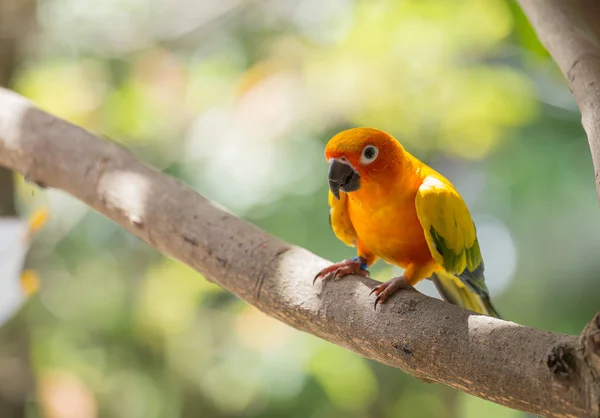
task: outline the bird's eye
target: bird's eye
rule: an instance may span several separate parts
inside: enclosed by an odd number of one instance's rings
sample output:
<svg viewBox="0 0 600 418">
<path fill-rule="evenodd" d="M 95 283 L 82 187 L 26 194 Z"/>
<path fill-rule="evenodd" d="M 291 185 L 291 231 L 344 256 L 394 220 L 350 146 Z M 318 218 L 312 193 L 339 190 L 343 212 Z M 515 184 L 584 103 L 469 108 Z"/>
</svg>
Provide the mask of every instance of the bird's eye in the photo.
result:
<svg viewBox="0 0 600 418">
<path fill-rule="evenodd" d="M 361 163 L 366 164 L 368 164 L 372 162 L 377 158 L 378 154 L 378 150 L 375 146 L 371 145 L 367 145 L 363 150 L 361 157 Z"/>
</svg>

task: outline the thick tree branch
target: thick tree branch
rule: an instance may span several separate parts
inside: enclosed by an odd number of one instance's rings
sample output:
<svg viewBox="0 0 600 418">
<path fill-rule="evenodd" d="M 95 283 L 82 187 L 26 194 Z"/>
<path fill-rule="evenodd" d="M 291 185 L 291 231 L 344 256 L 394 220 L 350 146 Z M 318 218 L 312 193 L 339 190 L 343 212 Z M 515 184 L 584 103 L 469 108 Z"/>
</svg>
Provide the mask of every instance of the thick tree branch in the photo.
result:
<svg viewBox="0 0 600 418">
<path fill-rule="evenodd" d="M 195 268 L 211 280 L 270 315 L 292 326 L 347 348 L 361 355 L 401 369 L 418 378 L 444 384 L 492 401 L 539 415 L 563 417 L 598 417 L 599 413 L 597 400 L 598 352 L 597 335 L 600 330 L 597 318 L 589 324 L 581 341 L 576 337 L 551 333 L 475 314 L 413 291 L 401 292 L 375 313 L 369 293 L 375 282 L 361 277 L 349 277 L 313 287 L 310 280 L 327 262 L 305 250 L 281 241 L 219 208 L 181 183 L 146 166 L 117 144 L 101 140 L 79 128 L 36 109 L 26 100 L 9 91 L 0 90 L 0 164 L 19 172 L 35 183 L 64 190 L 89 205 L 159 250 Z"/>
</svg>

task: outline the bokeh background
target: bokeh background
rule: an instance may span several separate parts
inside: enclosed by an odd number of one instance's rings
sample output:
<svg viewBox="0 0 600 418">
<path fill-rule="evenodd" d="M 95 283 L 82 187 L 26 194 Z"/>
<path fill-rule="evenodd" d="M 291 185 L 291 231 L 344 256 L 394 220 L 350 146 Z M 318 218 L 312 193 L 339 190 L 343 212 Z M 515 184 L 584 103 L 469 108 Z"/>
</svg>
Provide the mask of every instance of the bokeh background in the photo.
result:
<svg viewBox="0 0 600 418">
<path fill-rule="evenodd" d="M 562 78 L 515 3 L 502 0 L 331 0 L 196 0 L 0 0 L 0 82 L 33 100 L 41 108 L 130 148 L 138 157 L 277 236 L 334 261 L 354 254 L 335 239 L 328 226 L 326 168 L 322 153 L 326 141 L 338 131 L 359 125 L 388 130 L 416 155 L 444 173 L 459 188 L 476 219 L 493 299 L 507 320 L 556 332 L 578 334 L 600 305 L 597 273 L 600 269 L 600 219 L 591 160 L 576 106 Z M 60 191 L 37 189 L 15 175 L 14 202 L 10 176 L 0 172 L 0 208 L 9 216 L 14 205 L 22 218 L 43 207 L 52 217 L 33 242 L 26 264 L 39 274 L 42 287 L 0 329 L 0 416 L 65 418 L 288 417 L 521 417 L 526 415 L 438 385 L 427 384 L 279 323 L 204 280 L 201 275 L 159 253 Z M 372 271 L 381 280 L 396 272 L 382 263 Z M 436 294 L 426 283 L 419 289 Z"/>
</svg>

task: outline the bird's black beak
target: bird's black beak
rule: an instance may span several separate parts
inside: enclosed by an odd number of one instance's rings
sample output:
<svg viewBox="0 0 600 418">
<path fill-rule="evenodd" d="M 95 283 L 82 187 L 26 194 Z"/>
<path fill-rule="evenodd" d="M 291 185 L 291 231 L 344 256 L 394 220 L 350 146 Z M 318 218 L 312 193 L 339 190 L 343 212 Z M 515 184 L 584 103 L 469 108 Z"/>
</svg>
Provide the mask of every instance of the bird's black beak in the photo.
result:
<svg viewBox="0 0 600 418">
<path fill-rule="evenodd" d="M 347 193 L 358 190 L 360 186 L 360 176 L 350 165 L 333 158 L 329 165 L 329 171 L 328 175 L 329 187 L 333 195 L 339 200 L 340 198 L 340 190 Z"/>
</svg>

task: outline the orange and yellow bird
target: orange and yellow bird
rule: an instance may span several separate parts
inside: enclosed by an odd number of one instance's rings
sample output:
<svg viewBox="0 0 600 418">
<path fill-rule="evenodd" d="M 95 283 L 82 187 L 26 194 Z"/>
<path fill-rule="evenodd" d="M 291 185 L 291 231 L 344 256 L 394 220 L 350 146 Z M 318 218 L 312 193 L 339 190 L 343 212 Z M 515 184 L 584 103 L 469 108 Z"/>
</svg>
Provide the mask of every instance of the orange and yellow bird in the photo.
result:
<svg viewBox="0 0 600 418">
<path fill-rule="evenodd" d="M 427 277 L 432 280 L 443 298 L 449 302 L 483 314 L 500 317 L 491 303 L 484 277 L 484 266 L 474 223 L 465 202 L 451 183 L 443 176 L 407 152 L 397 140 L 385 132 L 368 128 L 355 128 L 338 133 L 327 143 L 325 157 L 329 165 L 329 188 L 330 224 L 336 237 L 346 244 L 357 248 L 357 257 L 336 263 L 319 272 L 314 280 L 353 274 L 369 275 L 367 268 L 380 259 L 404 269 L 404 274 L 377 286 L 371 292 L 376 294 L 375 307 L 400 288 L 409 288 Z"/>
</svg>

